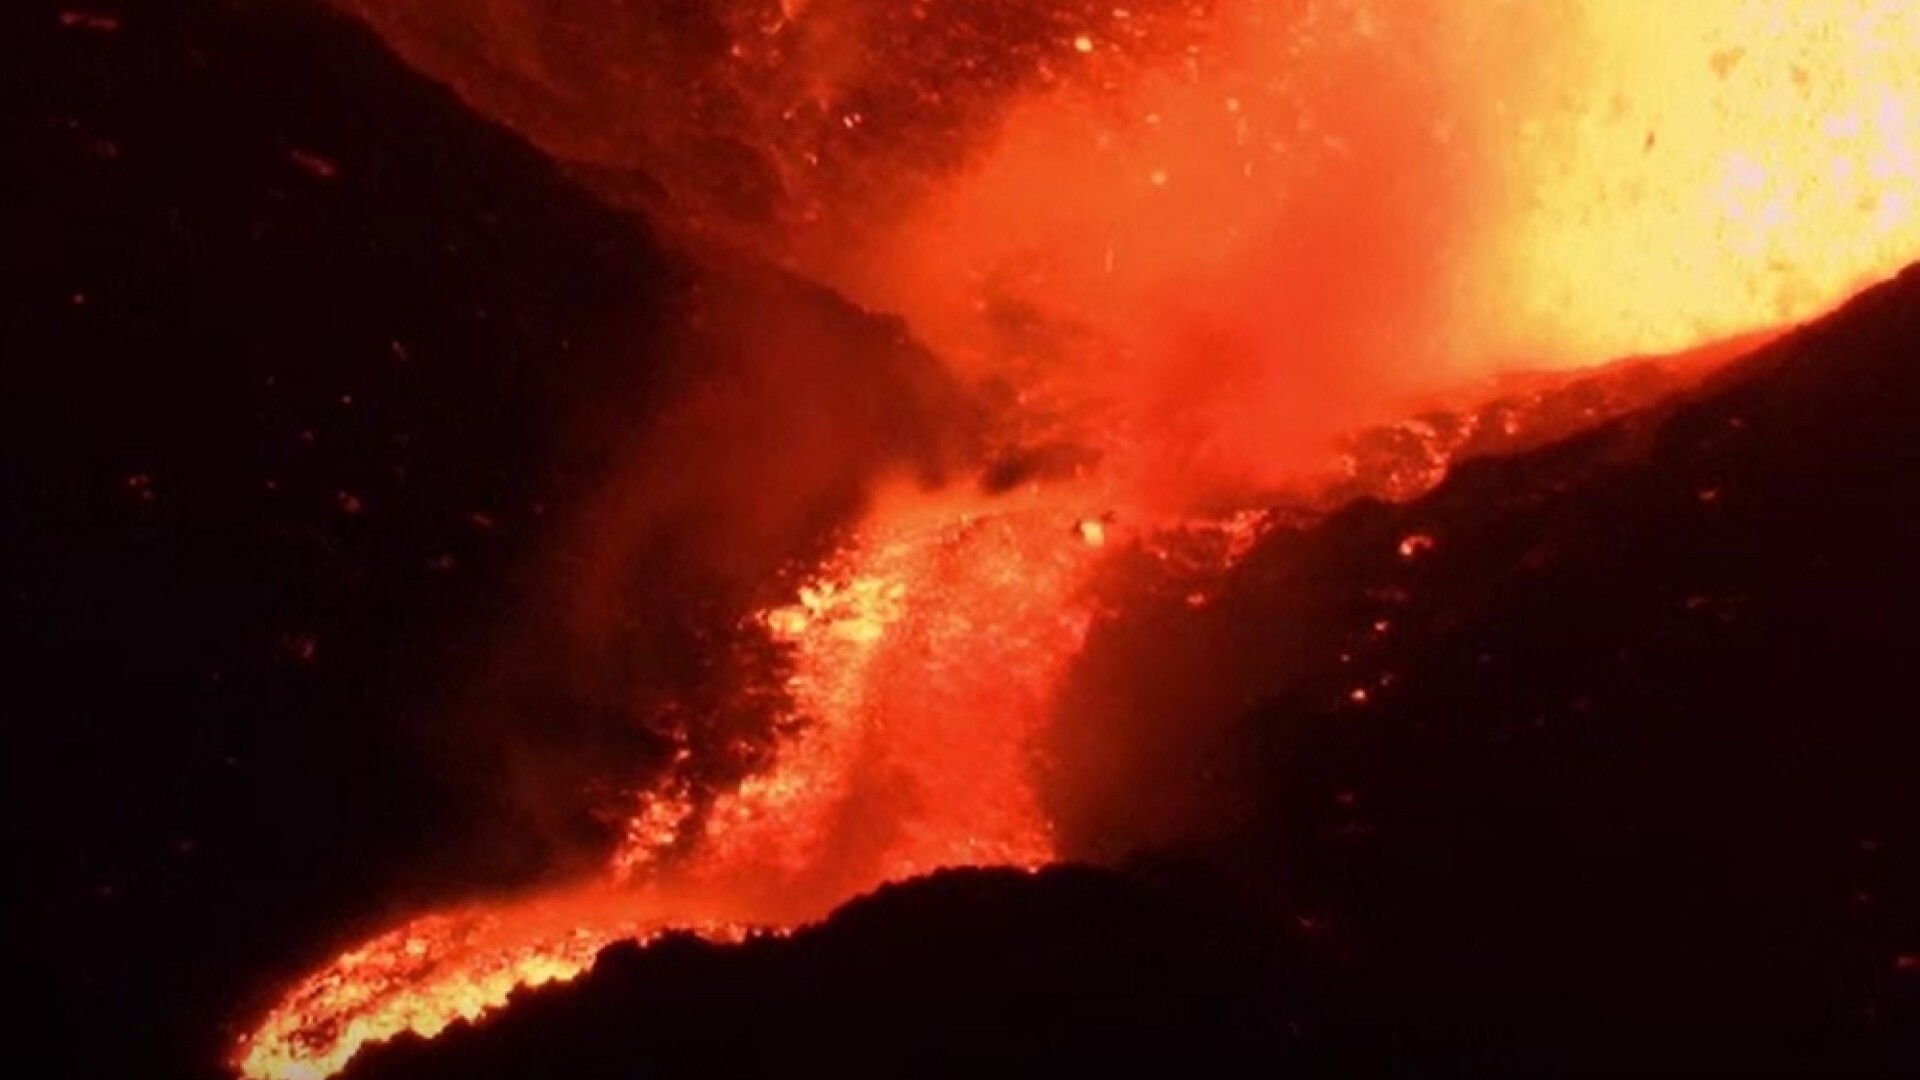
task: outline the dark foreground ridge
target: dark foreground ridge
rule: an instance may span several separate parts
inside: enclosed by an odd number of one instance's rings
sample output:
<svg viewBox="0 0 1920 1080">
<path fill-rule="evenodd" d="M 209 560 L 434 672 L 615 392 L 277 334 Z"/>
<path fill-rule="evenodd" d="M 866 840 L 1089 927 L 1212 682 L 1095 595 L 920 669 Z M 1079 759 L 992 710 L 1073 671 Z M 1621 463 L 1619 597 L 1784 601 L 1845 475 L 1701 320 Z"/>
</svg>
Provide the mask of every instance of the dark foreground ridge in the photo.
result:
<svg viewBox="0 0 1920 1080">
<path fill-rule="evenodd" d="M 1089 785 L 1091 806 L 1066 815 L 1089 845 L 1154 829 L 1267 909 L 1313 919 L 1313 935 L 1356 971 L 1383 1030 L 1433 1029 L 1473 1067 L 1523 1072 L 1827 1074 L 1911 1069 L 1920 1004 L 1920 829 L 1911 768 L 1920 749 L 1920 642 L 1908 625 L 1920 588 L 1913 478 L 1920 463 L 1920 272 L 1908 271 L 1829 318 L 1758 352 L 1688 396 L 1528 454 L 1467 462 L 1429 496 L 1401 505 L 1362 502 L 1312 528 L 1273 534 L 1214 602 L 1196 609 L 1147 585 L 1094 640 L 1070 695 L 1134 756 Z M 1121 790 L 1154 791 L 1168 813 L 1105 797 Z"/>
<path fill-rule="evenodd" d="M 577 985 L 526 995 L 476 1030 L 457 1029 L 429 1042 L 410 1036 L 367 1052 L 345 1075 L 356 1078 L 560 1076 L 564 1077 L 770 1075 L 794 1072 L 873 1075 L 994 1065 L 1068 1069 L 1124 1060 L 1164 1066 L 1299 1058 L 1302 1005 L 1312 959 L 1263 923 L 1092 869 L 1051 869 L 1034 876 L 1011 870 L 947 871 L 852 902 L 827 922 L 786 939 L 758 939 L 736 948 L 673 938 L 648 947 L 617 946 L 604 953 L 592 974 Z"/>
</svg>

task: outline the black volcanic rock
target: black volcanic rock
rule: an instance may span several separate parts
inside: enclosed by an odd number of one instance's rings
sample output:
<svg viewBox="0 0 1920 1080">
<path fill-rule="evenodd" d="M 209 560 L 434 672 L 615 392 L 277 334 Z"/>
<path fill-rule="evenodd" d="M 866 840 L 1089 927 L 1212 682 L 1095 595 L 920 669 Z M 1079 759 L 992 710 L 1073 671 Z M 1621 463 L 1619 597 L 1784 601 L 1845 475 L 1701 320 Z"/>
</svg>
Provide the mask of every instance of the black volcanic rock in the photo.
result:
<svg viewBox="0 0 1920 1080">
<path fill-rule="evenodd" d="M 761 938 L 733 948 L 674 938 L 646 948 L 616 946 L 577 984 L 520 995 L 511 1008 L 473 1027 L 457 1027 L 430 1042 L 411 1038 L 370 1051 L 343 1075 L 354 1080 L 401 1078 L 684 1076 L 791 1074 L 882 1075 L 963 1067 L 1061 1071 L 1116 1065 L 1190 1070 L 1246 1062 L 1307 1061 L 1325 1036 L 1308 995 L 1319 968 L 1272 927 L 1133 877 L 1065 867 L 1032 875 L 1014 870 L 946 871 L 845 905 L 831 920 L 786 939 Z"/>
<path fill-rule="evenodd" d="M 1097 630 L 1069 690 L 1059 759 L 1103 761 L 1097 773 L 1069 777 L 1061 815 L 1081 851 L 1112 854 L 1143 844 L 1210 853 L 1221 872 L 1275 911 L 1310 911 L 1397 1020 L 1444 1030 L 1486 1064 L 1530 1072 L 1829 1074 L 1910 1066 L 1920 1019 L 1920 722 L 1920 639 L 1908 624 L 1920 591 L 1920 508 L 1912 496 L 1920 455 L 1920 271 L 1910 271 L 1829 318 L 1756 353 L 1684 397 L 1530 453 L 1466 462 L 1428 496 L 1400 505 L 1363 501 L 1313 526 L 1270 534 L 1201 607 L 1138 566 L 1120 617 Z M 1075 757 L 1091 744 L 1125 753 Z"/>
<path fill-rule="evenodd" d="M 576 639 L 553 594 L 565 568 L 596 559 L 608 594 L 646 608 L 659 635 L 730 626 L 769 568 L 824 541 L 881 467 L 935 473 L 967 447 L 968 410 L 937 365 L 890 323 L 772 270 L 679 253 L 580 192 L 545 158 L 400 65 L 373 35 L 318 2 L 183 0 L 172 3 L 9 4 L 0 16 L 0 137 L 8 170 L 0 322 L 0 602 L 9 840 L 21 853 L 17 952 L 65 1075 L 151 1075 L 215 1065 L 223 1032 L 257 993 L 388 915 L 381 907 L 528 877 L 605 834 L 579 776 L 618 761 L 643 774 L 663 753 L 663 737 L 636 722 L 637 702 L 706 692 L 696 657 L 637 687 L 632 637 Z M 613 489 L 661 494 L 621 529 L 586 529 Z M 704 485 L 701 470 L 722 460 L 763 487 Z M 753 498 L 752 535 L 703 546 Z M 739 709 L 720 741 L 748 735 L 765 717 Z M 671 584 L 647 594 L 639 568 Z M 591 652 L 590 678 L 567 665 Z"/>
<path fill-rule="evenodd" d="M 396 66 L 371 38 L 306 5 L 170 4 L 10 5 L 4 38 L 8 272 L 0 309 L 4 633 L 9 663 L 4 710 L 20 738 L 6 758 L 12 824 L 27 851 L 30 951 L 63 1073 L 117 1075 L 214 1062 L 216 1037 L 251 981 L 305 949 L 466 813 L 404 720 L 433 669 L 463 669 L 508 602 L 506 576 L 535 549 L 538 504 L 564 505 L 592 463 L 576 456 L 571 477 L 544 471 L 557 419 L 582 392 L 642 394 L 633 377 L 590 359 L 619 350 L 643 356 L 663 317 L 655 301 L 684 270 L 618 219 L 569 192 L 545 161 Z"/>
</svg>

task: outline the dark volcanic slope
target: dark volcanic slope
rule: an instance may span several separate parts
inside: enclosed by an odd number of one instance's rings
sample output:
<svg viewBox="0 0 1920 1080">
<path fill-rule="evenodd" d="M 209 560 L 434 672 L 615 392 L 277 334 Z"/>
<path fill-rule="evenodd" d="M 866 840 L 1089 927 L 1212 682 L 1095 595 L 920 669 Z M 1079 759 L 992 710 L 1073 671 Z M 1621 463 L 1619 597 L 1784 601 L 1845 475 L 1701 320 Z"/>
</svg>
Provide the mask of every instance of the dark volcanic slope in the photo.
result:
<svg viewBox="0 0 1920 1080">
<path fill-rule="evenodd" d="M 1920 757 L 1920 643 L 1908 614 L 1920 593 L 1920 507 L 1913 498 L 1920 439 L 1920 273 L 1911 272 L 1722 374 L 1684 403 L 1640 413 L 1535 453 L 1469 462 L 1432 494 L 1406 505 L 1359 504 L 1307 531 L 1277 533 L 1250 556 L 1215 602 L 1196 610 L 1177 597 L 1143 597 L 1095 640 L 1073 691 L 1075 716 L 1101 716 L 1100 726 L 1063 732 L 1067 745 L 1130 746 L 1133 755 L 1088 778 L 1089 803 L 1070 812 L 1092 851 L 1144 834 L 1205 840 L 1262 902 L 1307 914 L 1404 1021 L 1436 1021 L 1475 1055 L 1510 1055 L 1546 1068 L 1824 1071 L 1832 1060 L 1870 1061 L 1920 1024 L 1920 809 L 1913 770 Z M 1153 803 L 1111 797 L 1147 790 Z"/>
<path fill-rule="evenodd" d="M 370 1051 L 344 1074 L 354 1080 L 393 1078 L 847 1075 L 892 1076 L 967 1067 L 1014 1066 L 1019 1074 L 1067 1074 L 1110 1062 L 1189 1072 L 1198 1065 L 1303 1059 L 1310 1047 L 1301 1024 L 1316 965 L 1274 931 L 1240 915 L 1108 874 L 1055 868 L 1032 877 L 1018 870 L 951 871 L 882 891 L 843 907 L 830 922 L 790 938 L 722 948 L 687 939 L 609 949 L 582 983 L 527 995 L 477 1030 L 457 1028 L 430 1042 L 411 1038 Z"/>
<path fill-rule="evenodd" d="M 702 677 L 690 664 L 635 687 L 639 641 L 576 627 L 552 584 L 590 564 L 611 607 L 633 603 L 663 636 L 730 619 L 727 606 L 848 511 L 867 472 L 889 462 L 939 468 L 952 388 L 898 330 L 820 292 L 753 268 L 713 269 L 672 251 L 567 185 L 548 161 L 401 66 L 370 34 L 316 2 L 185 0 L 159 4 L 8 4 L 0 19 L 0 134 L 8 168 L 0 322 L 0 633 L 4 633 L 7 819 L 29 1012 L 62 1074 L 147 1075 L 210 1066 L 244 999 L 387 915 L 379 905 L 522 878 L 598 835 L 581 771 L 655 761 L 661 742 L 635 725 L 635 703 Z M 701 484 L 701 466 L 719 460 L 776 491 L 719 560 L 689 560 L 754 491 Z M 680 591 L 648 596 L 631 590 L 639 563 Z M 530 822 L 523 791 L 562 794 Z M 649 439 L 675 439 L 676 454 L 637 456 Z M 605 510 L 609 486 L 639 497 Z"/>
<path fill-rule="evenodd" d="M 11 5 L 5 43 L 8 173 L 0 426 L 6 681 L 8 830 L 27 847 L 27 932 L 51 1056 L 72 1055 L 64 1072 L 126 1075 L 207 1060 L 247 980 L 313 946 L 449 826 L 454 804 L 402 720 L 422 671 L 468 668 L 483 629 L 505 606 L 505 573 L 532 550 L 535 503 L 561 504 L 569 493 L 541 465 L 557 417 L 583 387 L 621 385 L 602 358 L 622 351 L 645 357 L 675 265 L 616 220 L 566 191 L 543 160 L 397 68 L 371 39 L 297 5 L 257 5 L 244 17 L 220 3 L 90 5 L 72 18 L 51 5 Z"/>
<path fill-rule="evenodd" d="M 1920 1005 L 1920 830 L 1915 797 L 1918 638 L 1905 626 L 1920 585 L 1911 550 L 1920 533 L 1911 480 L 1920 461 L 1920 273 L 1913 273 L 1724 373 L 1691 397 L 1526 455 L 1468 463 L 1431 495 L 1405 505 L 1360 503 L 1311 528 L 1270 536 L 1206 605 L 1157 593 L 1149 566 L 1131 570 L 1138 591 L 1097 634 L 1070 692 L 1062 750 L 1088 800 L 1060 808 L 1084 850 L 1113 853 L 1150 836 L 1163 851 L 1141 875 L 957 875 L 891 889 L 794 938 L 725 951 L 684 942 L 646 953 L 617 949 L 580 984 L 536 995 L 482 1028 L 371 1053 L 354 1076 L 593 1076 L 819 1072 L 876 1075 L 959 1061 L 1074 1071 L 1159 1064 L 1190 1072 L 1244 1071 L 1249 1062 L 1351 1073 L 1574 1075 L 1911 1075 Z"/>
</svg>

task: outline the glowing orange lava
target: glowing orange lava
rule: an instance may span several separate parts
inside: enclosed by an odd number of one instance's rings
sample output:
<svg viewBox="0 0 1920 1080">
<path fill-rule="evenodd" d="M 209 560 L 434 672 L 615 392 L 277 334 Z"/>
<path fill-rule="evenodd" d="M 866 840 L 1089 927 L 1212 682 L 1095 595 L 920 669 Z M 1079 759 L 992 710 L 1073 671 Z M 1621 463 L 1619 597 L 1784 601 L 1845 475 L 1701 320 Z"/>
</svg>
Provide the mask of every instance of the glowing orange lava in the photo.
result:
<svg viewBox="0 0 1920 1080">
<path fill-rule="evenodd" d="M 1570 367 L 1696 345 L 1817 316 L 1920 251 L 1920 10 L 1902 0 L 1249 0 L 947 2 L 714 0 L 697 19 L 615 0 L 577 0 L 561 20 L 540 0 L 336 0 L 371 21 L 403 55 L 562 160 L 642 175 L 669 194 L 668 220 L 758 250 L 875 308 L 906 316 L 917 335 L 968 373 L 1000 379 L 1122 437 L 1183 489 L 1210 476 L 1265 483 L 1323 438 L 1375 419 L 1393 398 L 1507 367 Z M 659 55 L 681 37 L 722 44 Z"/>
<path fill-rule="evenodd" d="M 1371 421 L 1396 397 L 1504 369 L 1575 368 L 1625 356 L 1678 350 L 1818 316 L 1920 254 L 1920 7 L 1898 0 L 1709 0 L 1660 6 L 1637 0 L 1489 0 L 1479 3 L 1247 0 L 1215 5 L 1208 32 L 1169 59 L 1137 59 L 1135 19 L 1101 18 L 1094 51 L 1042 90 L 1017 99 L 971 166 L 945 179 L 861 251 L 821 253 L 822 273 L 874 306 L 904 312 L 927 339 L 968 368 L 1102 406 L 1100 429 L 1117 429 L 1148 475 L 1172 470 L 1175 496 L 1210 478 L 1268 484 L 1329 436 Z"/>
<path fill-rule="evenodd" d="M 353 0 L 405 55 L 561 158 L 648 170 L 712 231 L 762 249 L 878 308 L 895 311 L 969 375 L 999 379 L 1043 426 L 1056 422 L 1106 454 L 1099 488 L 1068 483 L 1004 496 L 883 496 L 849 545 L 761 625 L 793 652 L 790 730 L 769 767 L 702 808 L 674 774 L 637 811 L 602 883 L 426 916 L 364 943 L 289 990 L 233 1058 L 255 1080 L 329 1076 L 364 1046 L 409 1030 L 427 1035 L 501 1005 L 512 988 L 576 976 L 604 944 L 673 927 L 726 939 L 747 925 L 794 927 L 881 883 L 952 865 L 1041 865 L 1056 854 L 1032 759 L 1055 686 L 1095 616 L 1086 587 L 1130 520 L 1200 490 L 1205 479 L 1264 484 L 1318 463 L 1313 448 L 1400 394 L 1509 365 L 1574 367 L 1633 352 L 1677 349 L 1814 316 L 1920 253 L 1920 6 L 1905 0 L 1484 0 L 1228 0 L 1205 6 L 1145 2 L 1139 12 L 1061 4 L 1054 48 L 1030 47 L 1017 93 L 937 81 L 998 40 L 972 22 L 940 55 L 889 56 L 866 46 L 897 18 L 968 20 L 966 5 L 867 6 L 848 0 L 721 5 L 733 43 L 697 80 L 740 70 L 713 142 L 763 152 L 779 182 L 745 215 L 715 193 L 740 177 L 686 151 L 681 90 L 617 47 L 641 16 L 607 0 L 608 41 L 560 64 L 540 52 L 534 0 L 408 4 Z M 959 146 L 915 159 L 911 110 L 879 113 L 902 78 L 904 100 L 954 112 L 953 95 L 981 94 Z M 498 39 L 435 32 L 487 9 Z M 1227 530 L 1236 552 L 1255 526 L 1242 517 Z M 892 121 L 897 139 L 865 134 Z"/>
<path fill-rule="evenodd" d="M 791 695 L 795 733 L 778 748 L 773 765 L 696 815 L 676 777 L 667 776 L 637 815 L 603 882 L 418 918 L 353 949 L 291 989 L 239 1049 L 234 1062 L 249 1077 L 300 1080 L 336 1073 L 361 1047 L 407 1031 L 429 1036 L 503 1005 L 512 989 L 575 977 L 611 942 L 677 930 L 725 941 L 740 938 L 746 926 L 785 928 L 820 917 L 844 899 L 885 883 L 956 865 L 1040 866 L 1054 858 L 1054 845 L 1033 784 L 1035 747 L 1058 676 L 1077 651 L 1090 617 L 1080 593 L 1098 553 L 1056 493 L 991 499 L 908 495 L 883 502 L 882 518 L 825 567 L 792 604 L 763 613 L 765 630 L 795 651 Z"/>
<path fill-rule="evenodd" d="M 458 1020 L 471 1020 L 504 1005 L 513 991 L 571 979 L 589 967 L 600 950 L 618 940 L 647 940 L 670 928 L 717 940 L 740 940 L 747 931 L 727 924 L 676 921 L 671 927 L 641 918 L 635 897 L 603 889 L 585 889 L 516 903 L 484 904 L 420 917 L 355 947 L 289 990 L 269 1016 L 239 1047 L 234 1063 L 246 1076 L 312 1080 L 338 1072 L 363 1047 L 409 1031 L 430 1038 Z"/>
<path fill-rule="evenodd" d="M 1920 8 L 1900 0 L 1721 0 L 1659 7 L 1618 0 L 1581 5 L 1582 41 L 1519 109 L 1504 157 L 1521 201 L 1490 243 L 1500 280 L 1483 283 L 1483 303 L 1511 310 L 1496 346 L 1514 350 L 1554 345 L 1551 355 L 1569 364 L 1632 351 L 1664 351 L 1821 314 L 1862 287 L 1898 270 L 1920 252 L 1920 78 Z M 1570 110 L 1577 122 L 1557 122 L 1556 109 Z"/>
</svg>

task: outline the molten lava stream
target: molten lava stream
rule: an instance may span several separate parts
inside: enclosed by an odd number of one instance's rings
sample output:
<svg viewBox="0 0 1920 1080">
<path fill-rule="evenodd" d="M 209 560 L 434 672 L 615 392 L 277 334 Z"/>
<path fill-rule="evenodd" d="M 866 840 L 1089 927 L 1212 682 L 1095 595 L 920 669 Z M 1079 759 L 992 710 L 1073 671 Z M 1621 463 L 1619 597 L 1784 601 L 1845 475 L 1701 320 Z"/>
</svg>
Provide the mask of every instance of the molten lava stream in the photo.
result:
<svg viewBox="0 0 1920 1080">
<path fill-rule="evenodd" d="M 887 882 L 953 866 L 1045 864 L 1055 851 L 1032 781 L 1032 750 L 1062 668 L 1080 648 L 1090 618 L 1081 595 L 1105 532 L 1067 509 L 1079 500 L 1054 493 L 997 499 L 922 497 L 896 500 L 789 605 L 763 614 L 763 627 L 794 650 L 789 689 L 798 731 L 776 750 L 774 764 L 696 815 L 678 778 L 669 775 L 634 815 L 627 845 L 614 856 L 607 880 L 525 899 L 484 903 L 415 919 L 342 955 L 292 988 L 237 1050 L 233 1064 L 255 1080 L 307 1080 L 337 1073 L 362 1047 L 411 1031 L 426 1037 L 502 1006 L 513 989 L 576 977 L 611 942 L 682 930 L 713 940 L 739 940 L 751 925 L 779 930 L 818 918 L 846 899 Z"/>
<path fill-rule="evenodd" d="M 1062 19 L 1053 45 L 995 36 L 1021 32 L 992 5 L 787 4 L 777 24 L 746 16 L 712 80 L 760 70 L 774 89 L 738 86 L 738 109 L 680 108 L 632 91 L 630 46 L 654 40 L 649 5 L 600 4 L 612 45 L 560 64 L 540 52 L 541 34 L 470 35 L 474 4 L 340 0 L 378 25 L 403 52 L 561 158 L 651 168 L 689 205 L 715 205 L 704 158 L 632 161 L 554 124 L 633 134 L 648 151 L 683 145 L 682 116 L 738 117 L 741 127 L 697 142 L 754 149 L 797 186 L 779 221 L 824 222 L 797 267 L 873 309 L 900 312 L 919 338 L 1021 393 L 1113 405 L 1145 477 L 1187 452 L 1230 483 L 1269 484 L 1307 439 L 1400 393 L 1485 372 L 1505 359 L 1570 368 L 1627 353 L 1676 350 L 1814 316 L 1920 253 L 1920 8 L 1907 0 L 1486 0 L 1482 3 L 1260 0 L 1099 10 Z M 951 865 L 1045 863 L 1055 851 L 1028 760 L 1058 678 L 1092 618 L 1086 587 L 1100 555 L 1099 495 L 1066 487 L 994 500 L 969 495 L 882 500 L 855 541 L 762 626 L 793 650 L 792 730 L 768 769 L 700 808 L 671 774 L 635 817 L 603 883 L 423 917 L 362 944 L 296 985 L 236 1051 L 233 1063 L 251 1078 L 328 1076 L 363 1046 L 409 1030 L 428 1035 L 499 1005 L 514 987 L 576 976 L 605 943 L 676 927 L 726 939 L 746 925 L 792 927 L 877 884 Z M 937 167 L 898 156 L 924 139 L 868 137 L 885 122 L 965 114 L 985 118 Z M 951 39 L 908 56 L 866 48 L 858 35 L 922 5 Z M 1000 97 L 957 76 L 1021 56 L 1043 74 Z M 1162 8 L 1207 24 L 1187 45 L 1161 50 L 1140 39 Z M 545 26 L 536 0 L 486 0 L 500 28 Z M 848 105 L 863 96 L 906 104 L 865 117 Z M 735 231 L 783 254 L 793 245 L 747 225 Z M 787 85 L 805 87 L 805 109 L 778 95 Z"/>
<path fill-rule="evenodd" d="M 636 896 L 598 887 L 511 903 L 481 904 L 419 917 L 351 949 L 294 986 L 252 1034 L 243 1039 L 232 1063 L 247 1077 L 312 1080 L 339 1072 L 364 1045 L 385 1041 L 407 1031 L 431 1038 L 456 1020 L 470 1020 L 505 1004 L 513 990 L 572 979 L 590 966 L 600 949 L 622 939 L 647 940 L 666 928 L 635 915 L 644 906 Z M 693 922 L 675 926 L 713 940 L 740 940 L 745 928 Z"/>
</svg>

